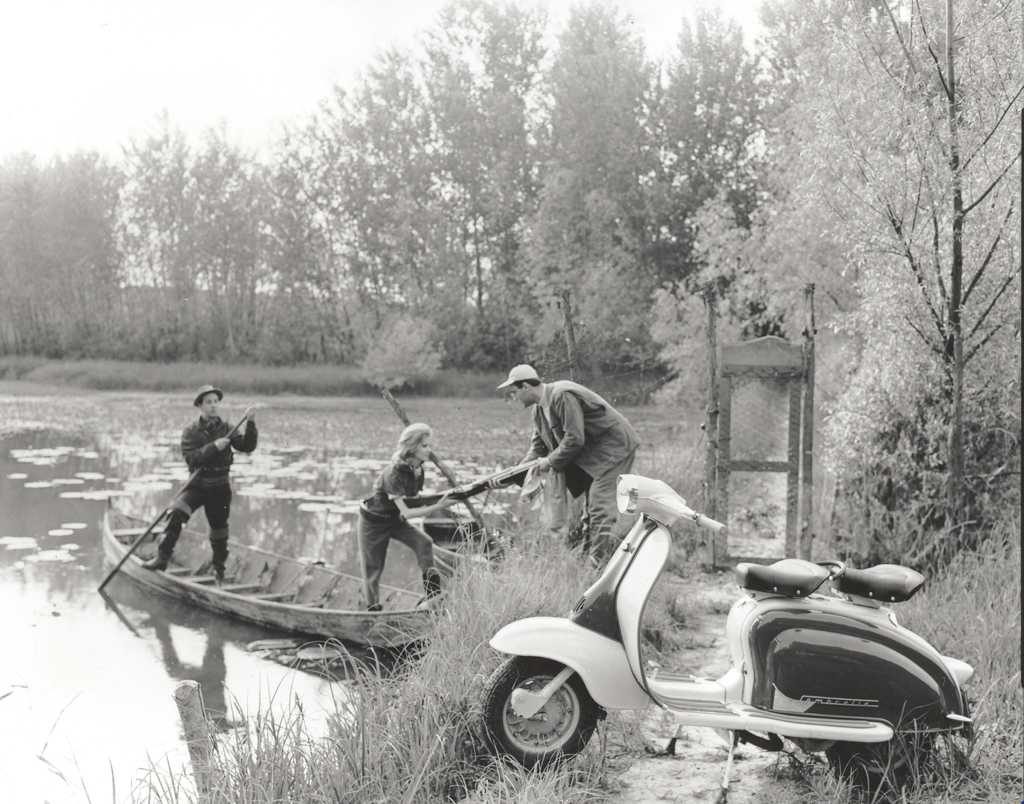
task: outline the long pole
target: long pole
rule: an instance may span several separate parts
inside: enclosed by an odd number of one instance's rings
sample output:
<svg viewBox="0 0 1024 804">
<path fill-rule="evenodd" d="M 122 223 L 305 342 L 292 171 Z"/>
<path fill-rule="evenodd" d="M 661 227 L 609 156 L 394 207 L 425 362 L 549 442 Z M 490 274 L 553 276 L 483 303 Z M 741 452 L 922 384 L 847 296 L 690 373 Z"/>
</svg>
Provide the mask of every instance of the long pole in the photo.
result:
<svg viewBox="0 0 1024 804">
<path fill-rule="evenodd" d="M 404 426 L 409 426 L 410 420 L 398 401 L 387 388 L 380 386 L 381 394 L 391 407 Z M 438 457 L 431 449 L 430 454 L 431 460 L 449 482 L 452 487 L 457 487 L 459 484 L 455 475 Z M 486 531 L 486 526 L 482 516 L 467 498 L 463 502 L 474 520 Z"/>
<path fill-rule="evenodd" d="M 138 547 L 152 532 L 168 513 L 170 509 L 165 507 L 144 532 L 136 539 L 99 586 L 97 591 L 102 592 L 104 588 Z M 201 467 L 191 473 L 187 481 L 173 495 L 172 500 L 182 494 L 189 485 L 197 478 L 201 471 Z M 237 431 L 242 424 L 248 420 L 243 416 L 229 432 L 226 437 L 230 439 Z"/>
</svg>

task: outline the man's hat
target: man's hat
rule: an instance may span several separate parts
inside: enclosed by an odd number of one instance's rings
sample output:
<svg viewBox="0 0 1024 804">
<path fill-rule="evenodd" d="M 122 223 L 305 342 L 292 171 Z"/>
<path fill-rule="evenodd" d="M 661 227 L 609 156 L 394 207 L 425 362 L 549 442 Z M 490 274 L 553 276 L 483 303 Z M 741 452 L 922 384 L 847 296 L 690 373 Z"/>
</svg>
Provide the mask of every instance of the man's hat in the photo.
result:
<svg viewBox="0 0 1024 804">
<path fill-rule="evenodd" d="M 498 391 L 522 381 L 529 380 L 541 381 L 538 375 L 533 367 L 527 364 L 520 364 L 513 367 L 510 371 L 506 380 L 497 387 Z"/>
<path fill-rule="evenodd" d="M 218 396 L 218 401 L 222 400 L 224 395 L 222 390 L 212 385 L 208 384 L 199 388 L 194 398 L 193 406 L 200 407 L 202 400 L 207 394 L 214 393 Z"/>
</svg>

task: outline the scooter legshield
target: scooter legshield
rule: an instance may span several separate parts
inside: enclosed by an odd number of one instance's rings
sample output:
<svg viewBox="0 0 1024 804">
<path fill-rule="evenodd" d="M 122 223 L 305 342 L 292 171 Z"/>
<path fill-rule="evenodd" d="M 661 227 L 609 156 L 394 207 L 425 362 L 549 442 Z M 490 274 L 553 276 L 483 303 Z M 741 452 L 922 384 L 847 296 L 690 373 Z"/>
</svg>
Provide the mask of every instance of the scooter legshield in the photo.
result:
<svg viewBox="0 0 1024 804">
<path fill-rule="evenodd" d="M 554 660 L 572 668 L 581 678 L 594 701 L 607 709 L 636 709 L 645 707 L 650 701 L 647 695 L 637 684 L 629 667 L 622 644 L 578 625 L 567 619 L 555 617 L 534 617 L 514 622 L 500 629 L 490 640 L 490 644 L 495 650 L 509 655 L 532 656 Z"/>
</svg>

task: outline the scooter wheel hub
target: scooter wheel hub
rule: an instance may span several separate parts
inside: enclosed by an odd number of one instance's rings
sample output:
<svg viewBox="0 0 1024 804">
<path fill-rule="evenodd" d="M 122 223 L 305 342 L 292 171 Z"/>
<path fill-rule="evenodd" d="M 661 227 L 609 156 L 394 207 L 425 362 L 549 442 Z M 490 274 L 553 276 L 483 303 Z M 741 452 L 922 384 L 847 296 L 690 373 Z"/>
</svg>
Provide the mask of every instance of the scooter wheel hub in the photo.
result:
<svg viewBox="0 0 1024 804">
<path fill-rule="evenodd" d="M 580 719 L 580 704 L 572 687 L 568 685 L 564 685 L 558 689 L 538 712 L 532 718 L 523 718 L 516 713 L 510 702 L 506 704 L 503 714 L 507 736 L 521 749 L 546 751 L 555 749 L 575 731 Z M 533 692 L 540 691 L 551 677 L 533 677 L 520 684 L 520 688 Z"/>
</svg>

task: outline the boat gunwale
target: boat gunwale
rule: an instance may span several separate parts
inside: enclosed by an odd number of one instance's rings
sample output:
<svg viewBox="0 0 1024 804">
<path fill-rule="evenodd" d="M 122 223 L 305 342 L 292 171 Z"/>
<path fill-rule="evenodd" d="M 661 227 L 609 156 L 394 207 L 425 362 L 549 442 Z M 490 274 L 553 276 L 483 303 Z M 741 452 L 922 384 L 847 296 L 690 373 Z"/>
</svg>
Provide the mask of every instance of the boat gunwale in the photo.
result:
<svg viewBox="0 0 1024 804">
<path fill-rule="evenodd" d="M 165 583 L 160 583 L 161 579 L 173 586 L 177 585 L 192 590 L 202 590 L 203 596 L 215 591 L 217 598 L 244 600 L 256 605 L 285 612 L 304 613 L 314 612 L 319 614 L 380 619 L 401 615 L 423 616 L 429 613 L 429 609 L 408 608 L 377 611 L 331 608 L 300 603 L 290 603 L 261 599 L 249 594 L 234 592 L 191 580 L 194 576 L 181 575 L 147 570 L 154 576 L 150 584 L 143 575 L 136 579 L 150 587 L 166 593 Z M 349 581 L 363 583 L 359 577 L 318 564 L 308 563 L 260 548 L 233 541 L 232 545 L 273 557 L 292 565 L 306 569 L 315 568 Z M 119 559 L 127 550 L 127 546 L 113 533 L 115 529 L 110 526 L 111 513 L 132 520 L 144 521 L 140 517 L 113 509 L 108 509 L 102 518 L 101 527 L 103 538 L 116 546 Z M 410 590 L 382 584 L 383 588 L 409 595 L 416 595 Z M 133 554 L 128 559 L 136 569 L 142 570 L 142 559 Z"/>
</svg>

